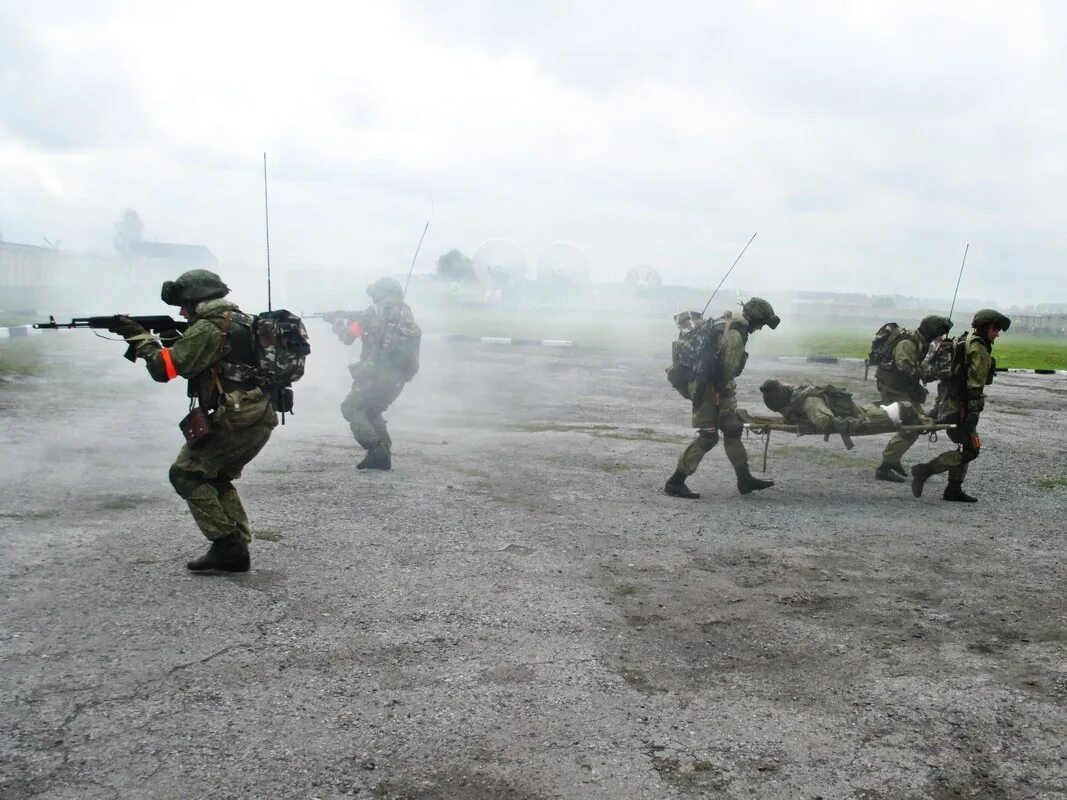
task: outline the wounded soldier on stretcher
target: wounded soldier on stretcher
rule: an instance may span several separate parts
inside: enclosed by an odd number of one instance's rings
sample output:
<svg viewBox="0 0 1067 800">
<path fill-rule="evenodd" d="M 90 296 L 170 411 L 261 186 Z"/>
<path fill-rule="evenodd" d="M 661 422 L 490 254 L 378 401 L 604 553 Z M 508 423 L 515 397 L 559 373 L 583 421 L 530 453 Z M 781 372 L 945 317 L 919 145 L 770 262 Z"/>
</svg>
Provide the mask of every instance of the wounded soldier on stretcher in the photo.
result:
<svg viewBox="0 0 1067 800">
<path fill-rule="evenodd" d="M 885 406 L 875 403 L 859 406 L 853 401 L 851 393 L 830 385 L 820 387 L 804 384 L 796 387 L 771 379 L 759 386 L 766 406 L 782 415 L 785 422 L 802 426 L 812 426 L 816 432 L 824 434 L 862 435 L 895 432 L 902 425 L 924 426 L 933 424 L 933 420 L 922 414 L 920 408 L 909 402 L 895 402 Z"/>
</svg>

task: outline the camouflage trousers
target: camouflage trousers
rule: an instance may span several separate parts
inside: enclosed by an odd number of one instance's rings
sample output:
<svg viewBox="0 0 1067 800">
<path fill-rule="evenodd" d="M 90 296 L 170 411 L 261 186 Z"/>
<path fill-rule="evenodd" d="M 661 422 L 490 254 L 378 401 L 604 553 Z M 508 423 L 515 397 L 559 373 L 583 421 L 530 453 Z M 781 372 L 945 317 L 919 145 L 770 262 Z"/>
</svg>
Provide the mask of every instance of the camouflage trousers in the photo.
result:
<svg viewBox="0 0 1067 800">
<path fill-rule="evenodd" d="M 690 397 L 698 398 L 693 404 L 691 426 L 698 429 L 697 436 L 682 453 L 677 464 L 677 470 L 687 476 L 694 474 L 705 455 L 713 449 L 718 442 L 720 430 L 723 436 L 723 448 L 729 461 L 736 470 L 744 467 L 748 464 L 747 452 L 741 441 L 743 425 L 737 414 L 736 396 L 730 388 L 720 394 L 708 387 L 701 395 L 700 388 L 695 381 L 690 387 Z"/>
<path fill-rule="evenodd" d="M 948 471 L 948 480 L 962 482 L 967 475 L 969 462 L 976 460 L 980 454 L 981 443 L 976 431 L 972 433 L 958 429 L 952 429 L 947 431 L 948 438 L 959 446 L 956 450 L 948 451 L 937 456 L 927 464 L 932 475 Z M 959 421 L 955 416 L 941 421 L 951 423 Z"/>
<path fill-rule="evenodd" d="M 354 439 L 367 450 L 380 444 L 387 449 L 391 449 L 391 440 L 383 414 L 397 398 L 403 389 L 404 382 L 396 376 L 385 372 L 368 372 L 360 374 L 340 407 L 342 415 L 348 422 Z"/>
<path fill-rule="evenodd" d="M 242 470 L 264 447 L 278 421 L 275 411 L 264 403 L 247 408 L 250 414 L 259 418 L 244 427 L 235 427 L 223 414 L 214 424 L 215 432 L 194 448 L 184 445 L 170 469 L 169 478 L 175 490 L 186 502 L 195 522 L 206 538 L 214 540 L 237 534 L 247 543 L 252 537 L 250 522 L 232 481 L 240 477 Z"/>
<path fill-rule="evenodd" d="M 892 464 L 900 464 L 904 455 L 922 434 L 918 431 L 903 431 L 895 434 L 889 441 L 883 451 L 882 458 L 883 463 Z M 922 406 L 907 393 L 895 391 L 883 387 L 881 391 L 881 399 L 883 406 L 897 402 L 910 402 L 918 413 L 923 414 Z"/>
</svg>

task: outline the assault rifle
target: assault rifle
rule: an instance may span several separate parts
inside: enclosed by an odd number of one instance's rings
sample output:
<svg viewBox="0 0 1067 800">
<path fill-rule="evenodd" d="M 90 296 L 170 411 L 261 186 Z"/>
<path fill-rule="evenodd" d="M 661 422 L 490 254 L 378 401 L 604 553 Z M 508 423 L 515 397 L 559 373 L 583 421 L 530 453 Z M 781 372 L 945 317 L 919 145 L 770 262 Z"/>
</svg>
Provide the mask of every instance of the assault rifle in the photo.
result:
<svg viewBox="0 0 1067 800">
<path fill-rule="evenodd" d="M 68 323 L 57 322 L 54 316 L 50 316 L 49 323 L 34 323 L 32 327 L 36 329 L 62 329 L 87 328 L 108 330 L 121 315 L 74 318 Z M 182 320 L 174 320 L 171 316 L 159 315 L 157 316 L 135 316 L 127 317 L 148 331 L 154 333 L 159 333 L 172 331 L 183 332 L 188 328 L 189 322 Z"/>
<path fill-rule="evenodd" d="M 102 316 L 74 318 L 68 323 L 57 322 L 51 314 L 48 323 L 33 323 L 33 329 L 63 329 L 86 328 L 109 330 L 121 315 Z M 171 317 L 166 315 L 155 316 L 136 316 L 128 317 L 147 331 L 158 334 L 165 333 L 182 333 L 188 328 L 189 322 L 182 320 L 175 320 Z M 132 344 L 124 355 L 131 362 L 136 360 L 135 348 Z"/>
</svg>

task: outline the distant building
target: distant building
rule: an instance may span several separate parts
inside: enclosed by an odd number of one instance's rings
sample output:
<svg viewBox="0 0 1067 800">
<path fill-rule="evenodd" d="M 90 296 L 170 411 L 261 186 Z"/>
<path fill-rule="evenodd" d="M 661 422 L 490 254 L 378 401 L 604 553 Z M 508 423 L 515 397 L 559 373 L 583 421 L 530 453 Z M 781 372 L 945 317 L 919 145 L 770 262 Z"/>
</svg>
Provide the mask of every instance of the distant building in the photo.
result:
<svg viewBox="0 0 1067 800">
<path fill-rule="evenodd" d="M 136 263 L 155 269 L 178 273 L 192 269 L 204 269 L 217 270 L 218 260 L 206 246 L 199 245 L 142 241 L 134 241 L 127 244 L 127 257 L 129 262 Z"/>
</svg>

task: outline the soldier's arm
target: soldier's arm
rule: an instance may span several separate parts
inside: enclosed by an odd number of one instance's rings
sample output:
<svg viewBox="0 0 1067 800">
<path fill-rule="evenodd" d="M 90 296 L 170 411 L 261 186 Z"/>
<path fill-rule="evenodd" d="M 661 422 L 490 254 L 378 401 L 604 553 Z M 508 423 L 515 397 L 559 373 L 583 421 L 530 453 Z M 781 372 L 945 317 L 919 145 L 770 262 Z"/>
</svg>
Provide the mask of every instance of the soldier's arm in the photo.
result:
<svg viewBox="0 0 1067 800">
<path fill-rule="evenodd" d="M 812 424 L 818 432 L 823 434 L 835 432 L 835 418 L 824 400 L 818 397 L 808 397 L 803 404 L 804 414 L 808 422 Z"/>
<path fill-rule="evenodd" d="M 742 371 L 745 361 L 745 350 L 744 341 L 740 333 L 735 328 L 730 328 L 723 335 L 720 355 L 721 373 L 723 384 L 728 383 L 736 378 Z"/>
<path fill-rule="evenodd" d="M 966 351 L 967 359 L 966 388 L 968 411 L 979 413 L 984 409 L 984 389 L 987 383 L 991 362 L 991 358 L 984 345 L 975 338 L 968 340 Z"/>
<path fill-rule="evenodd" d="M 350 345 L 360 338 L 373 323 L 376 311 L 373 305 L 361 311 L 349 314 L 347 320 L 338 320 L 333 325 L 333 329 L 338 338 L 347 345 Z"/>
<path fill-rule="evenodd" d="M 922 374 L 918 350 L 915 344 L 909 339 L 902 339 L 894 348 L 893 354 L 894 366 L 899 373 L 910 378 L 919 379 Z"/>
<path fill-rule="evenodd" d="M 190 326 L 182 337 L 167 349 L 154 337 L 143 339 L 137 343 L 137 355 L 145 360 L 147 369 L 151 377 L 158 382 L 166 382 L 179 376 L 188 378 L 209 368 L 218 360 L 222 343 L 221 333 L 215 325 L 207 320 L 198 320 Z"/>
</svg>

